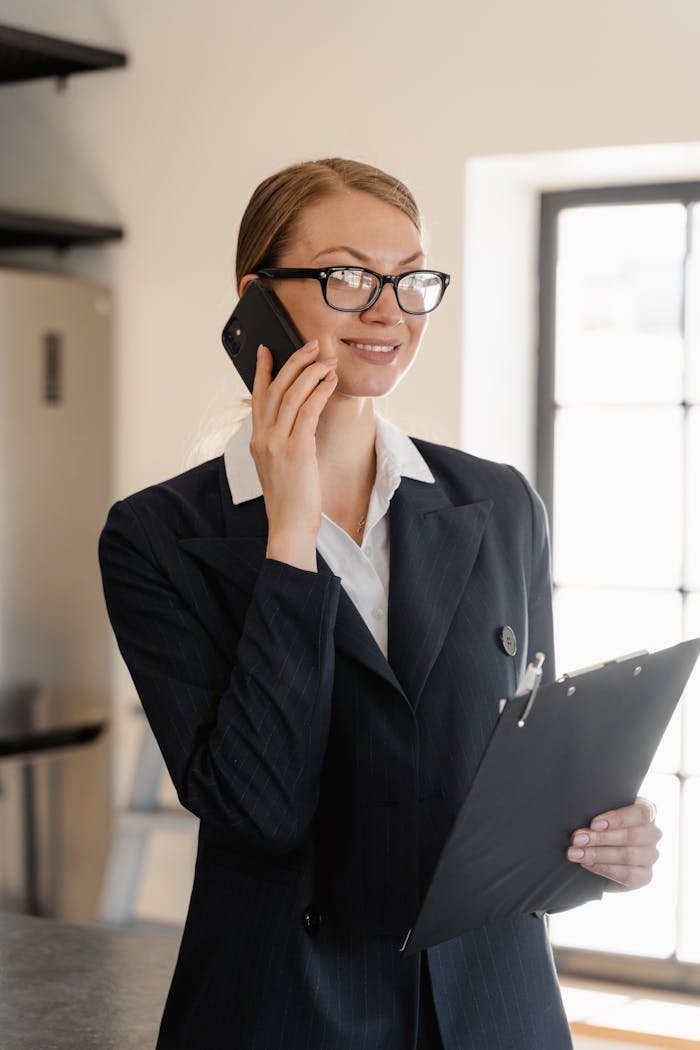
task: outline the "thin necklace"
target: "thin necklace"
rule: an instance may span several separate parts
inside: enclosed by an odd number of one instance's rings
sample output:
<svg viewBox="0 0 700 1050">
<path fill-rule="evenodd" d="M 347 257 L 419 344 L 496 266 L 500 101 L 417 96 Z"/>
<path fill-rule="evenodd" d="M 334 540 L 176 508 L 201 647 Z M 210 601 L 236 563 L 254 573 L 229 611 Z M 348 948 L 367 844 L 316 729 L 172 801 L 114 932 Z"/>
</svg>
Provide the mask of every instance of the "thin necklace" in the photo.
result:
<svg viewBox="0 0 700 1050">
<path fill-rule="evenodd" d="M 366 523 L 366 517 L 362 517 L 359 522 L 356 531 L 358 533 L 360 533 Z"/>
</svg>

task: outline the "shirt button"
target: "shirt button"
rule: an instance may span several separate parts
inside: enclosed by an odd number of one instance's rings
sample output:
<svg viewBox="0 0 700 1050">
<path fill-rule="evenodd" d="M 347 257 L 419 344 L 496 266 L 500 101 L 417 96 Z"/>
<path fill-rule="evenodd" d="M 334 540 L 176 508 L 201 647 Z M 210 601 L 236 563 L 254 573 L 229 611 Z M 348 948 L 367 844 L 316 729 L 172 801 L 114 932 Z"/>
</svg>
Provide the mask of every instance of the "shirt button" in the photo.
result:
<svg viewBox="0 0 700 1050">
<path fill-rule="evenodd" d="M 382 619 L 384 616 L 384 609 L 377 607 L 372 610 L 372 615 L 377 619 Z"/>
</svg>

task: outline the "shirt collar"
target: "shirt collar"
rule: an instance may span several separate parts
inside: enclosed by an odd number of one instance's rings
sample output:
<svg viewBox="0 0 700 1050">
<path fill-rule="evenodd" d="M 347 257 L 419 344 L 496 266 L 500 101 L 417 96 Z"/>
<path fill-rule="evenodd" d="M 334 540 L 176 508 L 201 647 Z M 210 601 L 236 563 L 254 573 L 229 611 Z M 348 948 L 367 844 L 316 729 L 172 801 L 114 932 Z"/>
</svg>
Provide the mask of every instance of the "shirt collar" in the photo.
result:
<svg viewBox="0 0 700 1050">
<path fill-rule="evenodd" d="M 398 479 L 403 476 L 428 483 L 434 483 L 434 478 L 425 460 L 409 437 L 394 424 L 375 412 L 376 428 L 377 477 L 395 477 L 398 486 Z M 224 450 L 224 461 L 227 479 L 233 502 L 237 504 L 260 497 L 262 490 L 253 458 L 248 447 L 252 434 L 252 416 L 249 412 L 235 432 L 229 439 Z"/>
</svg>

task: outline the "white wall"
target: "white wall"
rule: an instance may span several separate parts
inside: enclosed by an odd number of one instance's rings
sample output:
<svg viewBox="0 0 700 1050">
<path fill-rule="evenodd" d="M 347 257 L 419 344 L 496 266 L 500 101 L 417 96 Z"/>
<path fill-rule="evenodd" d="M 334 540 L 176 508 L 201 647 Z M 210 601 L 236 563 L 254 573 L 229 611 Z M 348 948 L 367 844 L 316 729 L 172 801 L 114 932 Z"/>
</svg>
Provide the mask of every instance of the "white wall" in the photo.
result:
<svg viewBox="0 0 700 1050">
<path fill-rule="evenodd" d="M 692 0 L 591 0 L 584 5 L 562 0 L 451 0 L 430 4 L 409 0 L 358 0 L 348 5 L 316 0 L 255 4 L 224 0 L 62 0 L 0 0 L 0 21 L 127 50 L 127 69 L 72 78 L 67 93 L 58 95 L 49 81 L 0 88 L 0 204 L 123 223 L 128 235 L 121 245 L 73 251 L 65 258 L 14 252 L 9 259 L 90 276 L 113 286 L 115 303 L 113 494 L 115 498 L 181 470 L 191 441 L 210 415 L 235 408 L 242 390 L 220 346 L 219 333 L 234 299 L 233 264 L 238 218 L 254 186 L 268 173 L 292 161 L 332 154 L 348 155 L 382 165 L 407 181 L 421 202 L 428 223 L 433 264 L 455 276 L 447 298 L 432 322 L 421 357 L 399 391 L 380 407 L 412 433 L 494 454 L 531 470 L 532 354 L 531 291 L 519 283 L 533 226 L 532 185 L 525 194 L 511 181 L 506 189 L 519 218 L 520 245 L 508 241 L 508 215 L 493 228 L 465 197 L 465 163 L 486 157 L 649 143 L 689 142 L 700 137 L 700 67 L 697 60 L 700 6 Z M 502 238 L 507 266 L 498 292 L 499 261 L 469 249 L 463 266 L 463 221 L 470 204 L 470 221 L 487 247 L 491 229 Z M 128 676 L 117 662 L 114 693 L 123 701 L 131 691 Z M 462 306 L 479 302 L 481 314 L 463 324 Z M 481 200 L 494 199 L 481 167 Z M 344 85 L 347 107 L 340 113 L 336 86 Z M 183 906 L 186 871 L 172 910 Z M 499 389 L 494 386 L 493 354 L 497 356 Z"/>
<path fill-rule="evenodd" d="M 338 153 L 376 161 L 409 181 L 423 206 L 430 226 L 433 261 L 456 279 L 428 334 L 422 358 L 384 409 L 413 432 L 460 442 L 462 228 L 465 160 L 480 155 L 592 146 L 689 140 L 699 136 L 700 75 L 697 60 L 700 8 L 694 0 L 592 0 L 584 6 L 555 0 L 421 3 L 399 0 L 333 5 L 317 0 L 255 4 L 215 0 L 196 5 L 179 0 L 0 0 L 0 17 L 5 21 L 124 48 L 131 58 L 128 69 L 72 78 L 67 95 L 57 95 L 49 81 L 3 88 L 0 97 L 0 200 L 6 204 L 123 221 L 128 236 L 124 245 L 72 253 L 62 266 L 110 281 L 116 292 L 114 495 L 120 495 L 180 469 L 185 445 L 208 410 L 233 403 L 241 391 L 219 344 L 219 331 L 233 297 L 233 256 L 238 217 L 254 185 L 269 172 L 295 159 Z M 333 85 L 355 85 L 341 119 Z M 502 309 L 510 309 L 506 285 Z"/>
</svg>

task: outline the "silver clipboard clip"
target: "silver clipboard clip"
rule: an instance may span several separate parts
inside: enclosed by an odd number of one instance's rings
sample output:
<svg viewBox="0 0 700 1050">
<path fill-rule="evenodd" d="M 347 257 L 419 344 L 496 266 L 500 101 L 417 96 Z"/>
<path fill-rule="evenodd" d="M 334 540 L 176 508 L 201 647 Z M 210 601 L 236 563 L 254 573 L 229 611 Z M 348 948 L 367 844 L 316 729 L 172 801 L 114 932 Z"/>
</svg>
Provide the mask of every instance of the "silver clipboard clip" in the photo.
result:
<svg viewBox="0 0 700 1050">
<path fill-rule="evenodd" d="M 592 671 L 599 670 L 611 665 L 621 663 L 630 660 L 649 655 L 648 649 L 643 649 L 627 653 L 612 659 L 583 667 L 561 675 L 556 681 L 562 682 L 568 679 L 574 678 Z"/>
<path fill-rule="evenodd" d="M 516 722 L 519 728 L 523 728 L 534 704 L 542 679 L 542 670 L 545 659 L 545 654 L 541 652 L 536 652 L 534 662 L 529 665 L 526 671 L 526 676 L 533 680 L 530 687 L 528 700 L 520 719 Z"/>
</svg>

